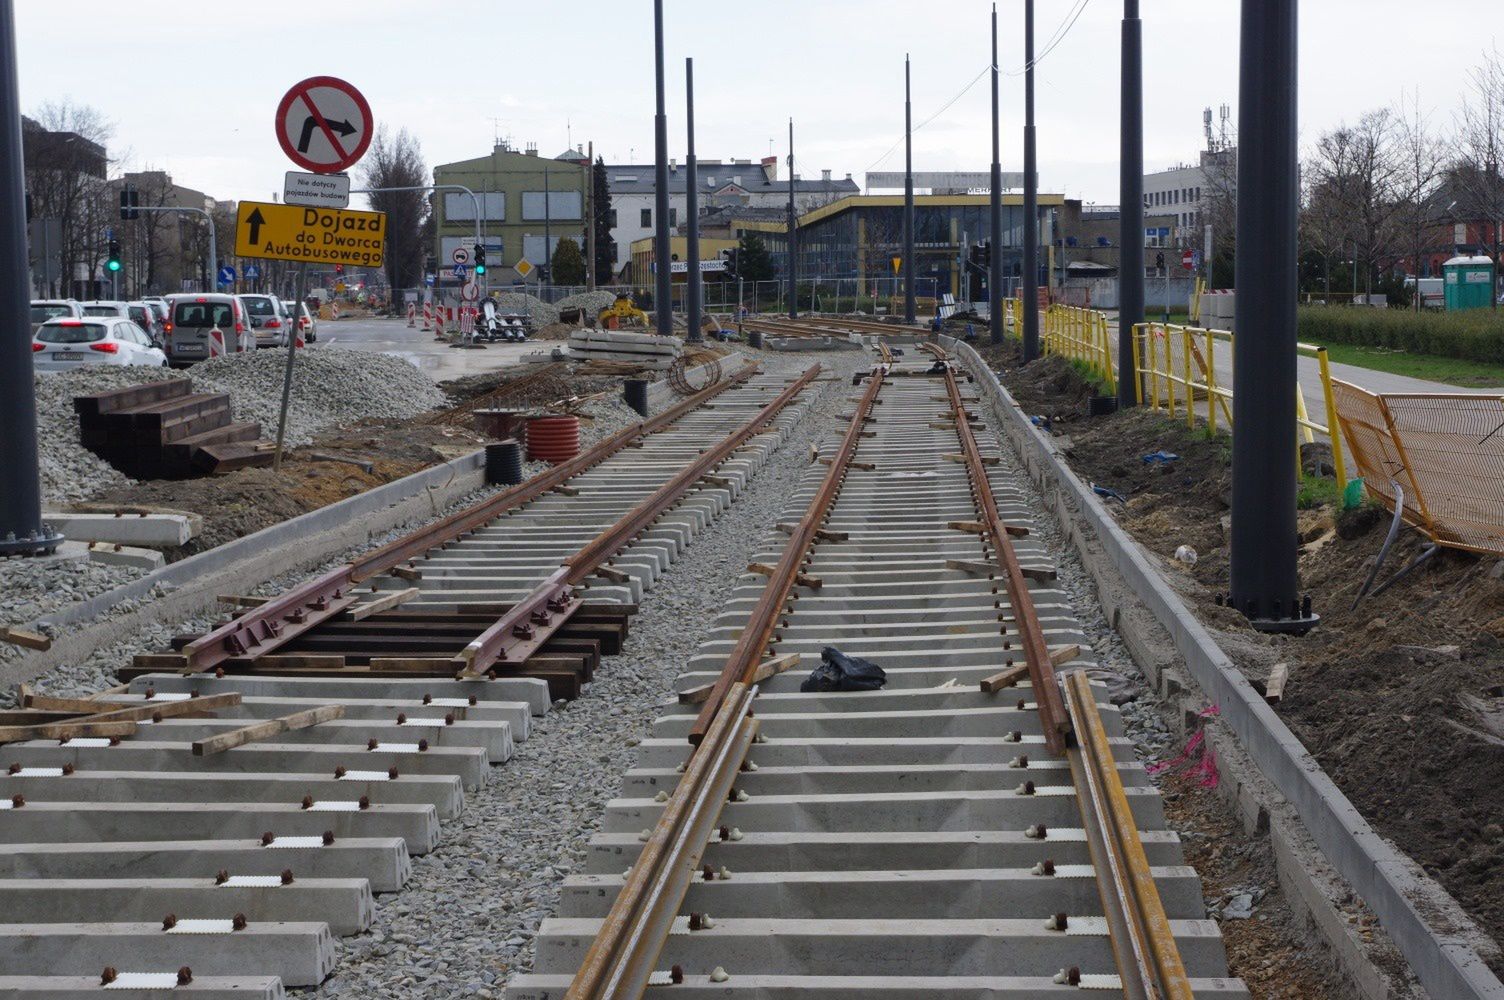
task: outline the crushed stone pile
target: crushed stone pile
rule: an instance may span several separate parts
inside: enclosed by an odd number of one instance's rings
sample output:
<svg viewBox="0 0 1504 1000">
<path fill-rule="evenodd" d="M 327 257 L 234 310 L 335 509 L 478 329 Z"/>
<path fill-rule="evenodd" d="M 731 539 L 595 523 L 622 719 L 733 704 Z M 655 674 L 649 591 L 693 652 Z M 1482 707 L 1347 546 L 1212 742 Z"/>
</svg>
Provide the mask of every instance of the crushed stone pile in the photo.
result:
<svg viewBox="0 0 1504 1000">
<path fill-rule="evenodd" d="M 504 313 L 526 313 L 531 319 L 534 325 L 538 327 L 559 322 L 559 309 L 530 294 L 519 292 L 505 292 L 496 297 L 499 310 Z"/>
<path fill-rule="evenodd" d="M 132 482 L 80 444 L 79 422 L 73 407 L 73 397 L 144 382 L 188 377 L 198 392 L 228 393 L 235 421 L 260 421 L 267 440 L 275 436 L 285 359 L 283 351 L 270 350 L 212 359 L 182 370 L 136 367 L 106 367 L 77 371 L 34 375 L 43 501 L 50 504 L 80 501 Z M 314 345 L 298 353 L 289 410 L 287 440 L 293 446 L 309 443 L 317 433 L 365 418 L 405 419 L 445 404 L 444 396 L 421 370 L 399 358 L 373 353 L 339 351 Z"/>
<path fill-rule="evenodd" d="M 601 310 L 610 306 L 614 303 L 616 296 L 613 291 L 598 290 L 578 293 L 565 297 L 556 304 L 560 310 L 571 308 L 582 308 L 587 317 L 593 318 L 598 315 Z"/>
</svg>

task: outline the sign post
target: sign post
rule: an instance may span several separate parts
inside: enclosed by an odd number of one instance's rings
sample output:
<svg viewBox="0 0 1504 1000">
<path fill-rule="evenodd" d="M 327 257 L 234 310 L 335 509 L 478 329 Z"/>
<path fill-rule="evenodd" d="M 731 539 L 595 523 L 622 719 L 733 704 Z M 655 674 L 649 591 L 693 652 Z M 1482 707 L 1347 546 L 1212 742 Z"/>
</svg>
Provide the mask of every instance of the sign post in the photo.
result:
<svg viewBox="0 0 1504 1000">
<path fill-rule="evenodd" d="M 348 204 L 349 178 L 313 178 L 288 171 L 283 198 L 293 204 L 241 203 L 237 211 L 236 255 L 295 261 L 298 265 L 294 325 L 287 336 L 287 354 L 273 463 L 274 472 L 280 470 L 303 301 L 306 295 L 306 270 L 309 260 L 370 267 L 382 267 L 386 222 L 384 213 L 351 211 L 343 207 Z M 316 175 L 336 175 L 357 163 L 370 144 L 374 125 L 368 102 L 352 85 L 335 77 L 315 76 L 294 85 L 280 101 L 275 114 L 275 130 L 282 149 L 293 162 Z"/>
</svg>

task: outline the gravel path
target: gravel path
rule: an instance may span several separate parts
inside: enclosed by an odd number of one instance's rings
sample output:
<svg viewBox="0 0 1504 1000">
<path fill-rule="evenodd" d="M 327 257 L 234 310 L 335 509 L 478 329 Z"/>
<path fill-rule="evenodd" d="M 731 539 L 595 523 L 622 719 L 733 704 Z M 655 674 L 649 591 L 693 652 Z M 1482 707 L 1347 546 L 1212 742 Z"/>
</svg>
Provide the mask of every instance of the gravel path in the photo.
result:
<svg viewBox="0 0 1504 1000">
<path fill-rule="evenodd" d="M 808 443 L 831 431 L 846 394 L 834 383 L 759 474 L 731 512 L 716 521 L 652 589 L 633 623 L 625 655 L 605 659 L 584 697 L 557 705 L 545 718 L 535 719 L 532 734 L 505 766 L 493 770 L 489 785 L 468 799 L 461 819 L 445 824 L 441 846 L 433 853 L 414 859 L 414 876 L 402 893 L 378 898 L 373 932 L 341 941 L 345 952 L 334 976 L 317 992 L 332 997 L 435 998 L 500 996 L 509 973 L 531 966 L 533 937 L 542 919 L 554 909 L 563 877 L 580 866 L 589 837 L 635 756 L 634 748 L 669 695 L 672 681 L 706 634 L 738 575 L 784 507 L 788 493 L 808 465 Z M 770 359 L 767 371 L 800 372 L 812 362 L 808 356 Z M 819 359 L 848 376 L 860 356 Z"/>
</svg>

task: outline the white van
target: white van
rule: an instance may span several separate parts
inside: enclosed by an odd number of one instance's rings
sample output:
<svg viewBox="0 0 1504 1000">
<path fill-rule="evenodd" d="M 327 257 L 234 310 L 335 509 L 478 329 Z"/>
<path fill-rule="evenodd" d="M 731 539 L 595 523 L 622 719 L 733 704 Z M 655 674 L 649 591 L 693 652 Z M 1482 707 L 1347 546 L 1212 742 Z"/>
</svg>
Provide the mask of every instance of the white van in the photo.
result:
<svg viewBox="0 0 1504 1000">
<path fill-rule="evenodd" d="M 244 306 L 237 296 L 217 293 L 188 293 L 168 296 L 169 314 L 166 329 L 166 352 L 172 365 L 181 367 L 222 354 L 256 351 L 256 341 L 254 332 Z"/>
</svg>

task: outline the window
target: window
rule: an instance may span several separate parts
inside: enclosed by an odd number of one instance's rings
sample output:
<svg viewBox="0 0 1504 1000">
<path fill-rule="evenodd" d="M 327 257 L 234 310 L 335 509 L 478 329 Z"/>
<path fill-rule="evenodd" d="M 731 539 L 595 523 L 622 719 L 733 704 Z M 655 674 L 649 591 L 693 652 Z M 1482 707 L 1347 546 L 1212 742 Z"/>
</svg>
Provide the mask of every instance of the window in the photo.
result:
<svg viewBox="0 0 1504 1000">
<path fill-rule="evenodd" d="M 678 226 L 678 221 L 677 208 L 675 207 L 670 209 L 670 227 L 672 228 Z"/>
<path fill-rule="evenodd" d="M 607 213 L 607 228 L 616 228 L 618 224 L 617 210 L 611 208 Z"/>
<path fill-rule="evenodd" d="M 582 218 L 582 197 L 580 191 L 550 191 L 547 195 L 547 204 L 545 209 L 544 191 L 523 191 L 522 196 L 522 218 L 527 221 L 558 220 L 578 220 Z"/>
<path fill-rule="evenodd" d="M 466 221 L 475 221 L 475 203 L 468 194 L 461 192 L 444 192 L 443 218 L 445 222 Z M 505 221 L 505 192 L 476 192 L 476 198 L 481 202 L 481 210 L 485 217 L 484 221 Z"/>
<path fill-rule="evenodd" d="M 642 228 L 651 228 L 652 224 L 652 209 L 648 208 L 641 209 L 640 224 Z"/>
</svg>

